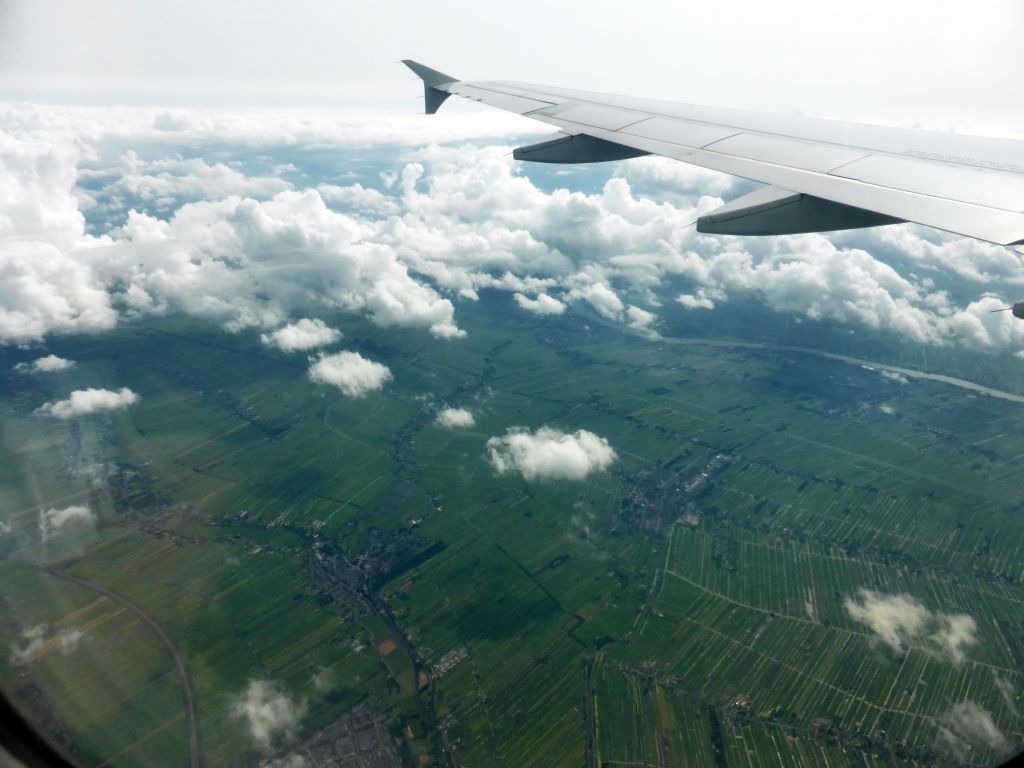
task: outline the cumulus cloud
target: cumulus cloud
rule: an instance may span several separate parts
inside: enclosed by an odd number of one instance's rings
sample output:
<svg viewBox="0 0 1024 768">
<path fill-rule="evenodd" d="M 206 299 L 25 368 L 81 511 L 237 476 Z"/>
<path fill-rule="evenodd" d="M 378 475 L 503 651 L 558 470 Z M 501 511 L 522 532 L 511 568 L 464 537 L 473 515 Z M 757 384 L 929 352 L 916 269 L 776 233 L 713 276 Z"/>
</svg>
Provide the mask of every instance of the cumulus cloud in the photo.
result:
<svg viewBox="0 0 1024 768">
<path fill-rule="evenodd" d="M 966 701 L 956 705 L 938 720 L 938 743 L 949 749 L 959 761 L 968 759 L 972 747 L 983 746 L 993 750 L 998 754 L 1007 752 L 1010 745 L 1006 735 L 997 727 L 991 714 L 975 702 Z"/>
<path fill-rule="evenodd" d="M 290 697 L 272 681 L 260 679 L 251 679 L 245 691 L 234 698 L 230 709 L 232 716 L 244 721 L 254 742 L 263 750 L 268 750 L 280 739 L 287 741 L 294 738 L 307 708 L 305 702 L 297 701 Z"/>
<path fill-rule="evenodd" d="M 117 391 L 91 388 L 72 392 L 67 399 L 54 402 L 48 402 L 36 409 L 37 414 L 65 420 L 101 412 L 123 409 L 138 402 L 140 397 L 126 386 Z"/>
<path fill-rule="evenodd" d="M 42 541 L 46 542 L 59 534 L 88 532 L 94 530 L 97 518 L 96 514 L 85 505 L 74 505 L 63 508 L 51 508 L 40 511 L 38 524 Z"/>
<path fill-rule="evenodd" d="M 0 248 L 0 342 L 25 343 L 42 340 L 48 333 L 110 330 L 116 323 L 117 315 L 104 283 L 85 261 L 75 258 L 72 252 L 62 249 L 53 243 L 40 241 L 5 242 Z M 3 212 L 0 210 L 0 234 L 3 234 Z M 5 179 L 0 178 L 0 187 Z"/>
<path fill-rule="evenodd" d="M 707 290 L 702 288 L 694 294 L 680 294 L 676 300 L 683 306 L 688 309 L 700 309 L 713 310 L 716 306 L 713 299 Z"/>
<path fill-rule="evenodd" d="M 908 384 L 909 380 L 907 376 L 897 371 L 893 371 L 882 369 L 880 372 L 882 377 L 900 384 Z"/>
<path fill-rule="evenodd" d="M 22 664 L 26 663 L 43 647 L 49 627 L 45 624 L 39 624 L 21 632 L 21 642 L 12 642 L 9 646 L 11 663 Z"/>
<path fill-rule="evenodd" d="M 468 409 L 448 407 L 439 411 L 435 420 L 436 424 L 447 429 L 451 429 L 468 428 L 474 426 L 475 422 L 473 414 Z"/>
<path fill-rule="evenodd" d="M 342 338 L 342 332 L 329 327 L 321 320 L 304 318 L 294 323 L 286 325 L 268 334 L 262 334 L 260 338 L 263 344 L 276 347 L 285 352 L 301 351 L 313 349 L 335 343 Z"/>
<path fill-rule="evenodd" d="M 963 345 L 995 352 L 1024 350 L 1024 325 L 1007 314 L 988 314 L 1024 283 L 1020 256 L 1013 251 L 904 224 L 866 233 L 745 238 L 698 234 L 691 225 L 697 217 L 749 187 L 749 183 L 655 156 L 629 160 L 596 194 L 538 188 L 525 177 L 505 146 L 431 146 L 404 155 L 394 168 L 382 170 L 383 190 L 324 182 L 300 190 L 272 175 L 245 176 L 230 163 L 185 156 L 228 144 L 271 158 L 284 146 L 407 145 L 519 133 L 527 123 L 495 114 L 438 116 L 427 125 L 414 116 L 328 115 L 317 113 L 237 113 L 204 110 L 96 109 L 0 105 L 0 324 L 0 344 L 38 341 L 48 334 L 110 329 L 121 315 L 183 311 L 236 329 L 253 328 L 268 334 L 302 312 L 361 312 L 380 325 L 422 329 L 442 339 L 462 336 L 451 297 L 474 301 L 483 287 L 511 291 L 520 307 L 539 314 L 558 314 L 568 302 L 583 302 L 609 320 L 649 329 L 666 285 L 689 285 L 677 300 L 687 308 L 711 310 L 729 300 L 755 301 L 777 311 L 897 334 L 921 343 Z M 112 175 L 111 197 L 141 200 L 161 217 L 131 211 L 106 218 L 125 223 L 97 238 L 86 234 L 81 207 L 89 205 L 90 190 L 76 185 L 79 172 Z M 944 275 L 993 291 L 974 300 L 936 288 L 932 278 Z M 102 147 L 120 147 L 112 166 L 80 170 L 82 158 L 96 166 Z M 126 150 L 139 141 L 169 156 L 143 160 Z"/>
<path fill-rule="evenodd" d="M 887 595 L 869 589 L 860 588 L 856 597 L 847 597 L 843 604 L 851 618 L 867 625 L 881 641 L 898 653 L 903 653 L 913 646 L 933 656 L 960 665 L 966 660 L 965 648 L 976 644 L 976 621 L 968 614 L 951 614 L 932 611 L 908 594 Z"/>
<path fill-rule="evenodd" d="M 583 299 L 601 316 L 611 320 L 621 320 L 625 307 L 621 299 L 608 284 L 601 282 L 596 282 L 573 289 L 567 296 L 571 299 Z"/>
<path fill-rule="evenodd" d="M 138 311 L 161 311 L 171 307 L 226 323 L 230 329 L 278 325 L 288 313 L 315 307 L 364 313 L 381 326 L 422 327 L 441 339 L 465 335 L 455 324 L 453 304 L 430 285 L 414 278 L 390 244 L 376 234 L 375 227 L 353 216 L 330 210 L 316 189 L 300 191 L 286 191 L 264 201 L 231 197 L 215 202 L 204 201 L 181 206 L 167 223 L 137 212 L 130 213 L 120 244 L 107 255 L 108 268 L 116 263 L 121 271 L 122 299 Z"/>
<path fill-rule="evenodd" d="M 52 354 L 38 358 L 30 363 L 20 363 L 15 366 L 15 371 L 21 373 L 29 374 L 55 372 L 63 371 L 74 367 L 75 363 L 73 360 L 65 359 Z"/>
<path fill-rule="evenodd" d="M 157 210 L 175 207 L 186 201 L 223 198 L 232 195 L 265 198 L 292 187 L 290 183 L 275 177 L 251 177 L 222 163 L 209 164 L 201 158 L 187 158 L 177 157 L 146 161 L 141 160 L 135 151 L 129 149 L 121 158 L 117 168 L 119 174 L 116 182 L 106 191 L 110 194 L 127 196 L 144 203 L 151 203 Z"/>
<path fill-rule="evenodd" d="M 539 294 L 533 300 L 521 293 L 514 293 L 514 299 L 521 308 L 538 315 L 559 315 L 564 313 L 566 308 L 562 302 L 555 298 L 543 293 Z"/>
<path fill-rule="evenodd" d="M 357 398 L 362 397 L 371 392 L 380 389 L 393 378 L 387 366 L 367 359 L 358 353 L 347 351 L 329 355 L 322 355 L 311 363 L 308 372 L 309 378 L 315 382 L 335 386 L 347 396 Z"/>
<path fill-rule="evenodd" d="M 84 636 L 83 632 L 75 627 L 61 627 L 54 632 L 48 624 L 39 624 L 23 631 L 20 636 L 20 641 L 11 642 L 9 646 L 9 657 L 12 663 L 19 664 L 25 664 L 31 662 L 40 654 L 52 649 L 57 649 L 62 655 L 67 655 L 76 650 Z"/>
<path fill-rule="evenodd" d="M 606 439 L 582 429 L 570 434 L 545 426 L 531 432 L 523 428 L 512 428 L 503 436 L 492 437 L 487 441 L 490 463 L 501 474 L 518 471 L 526 480 L 564 479 L 571 480 L 582 480 L 592 473 L 605 470 L 618 458 Z"/>
</svg>

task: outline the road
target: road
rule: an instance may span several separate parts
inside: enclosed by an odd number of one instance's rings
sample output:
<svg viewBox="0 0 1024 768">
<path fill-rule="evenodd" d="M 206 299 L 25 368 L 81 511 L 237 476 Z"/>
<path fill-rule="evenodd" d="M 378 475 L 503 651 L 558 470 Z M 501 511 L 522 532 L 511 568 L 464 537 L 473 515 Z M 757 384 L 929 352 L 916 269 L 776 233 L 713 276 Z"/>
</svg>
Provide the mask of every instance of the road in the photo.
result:
<svg viewBox="0 0 1024 768">
<path fill-rule="evenodd" d="M 663 343 L 677 345 L 688 345 L 790 352 L 820 357 L 877 370 L 900 374 L 909 378 L 938 382 L 992 397 L 1018 403 L 1024 403 L 1024 396 L 988 387 L 967 380 L 872 361 L 813 348 L 765 342 L 743 341 L 717 338 L 695 337 L 652 336 L 599 317 L 595 314 L 587 312 L 587 317 L 606 326 L 643 339 L 651 343 Z"/>
<path fill-rule="evenodd" d="M 180 653 L 158 621 L 133 601 L 96 583 L 52 567 L 39 565 L 42 571 L 55 577 L 63 579 L 96 592 L 130 610 L 152 629 L 173 659 L 176 673 L 180 680 L 188 730 L 189 762 L 191 768 L 202 768 L 203 764 L 201 737 L 198 721 L 196 698 L 193 683 Z"/>
</svg>

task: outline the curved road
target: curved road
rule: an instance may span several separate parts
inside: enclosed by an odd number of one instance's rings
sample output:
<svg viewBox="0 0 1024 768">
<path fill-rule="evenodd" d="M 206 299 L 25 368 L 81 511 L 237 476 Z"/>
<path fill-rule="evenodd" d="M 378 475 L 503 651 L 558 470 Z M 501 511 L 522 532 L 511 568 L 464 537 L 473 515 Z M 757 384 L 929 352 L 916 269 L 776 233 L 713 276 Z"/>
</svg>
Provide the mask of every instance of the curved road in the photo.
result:
<svg viewBox="0 0 1024 768">
<path fill-rule="evenodd" d="M 792 352 L 820 357 L 883 371 L 898 373 L 910 378 L 939 382 L 996 398 L 1018 403 L 1024 403 L 1024 396 L 983 386 L 973 382 L 945 375 L 929 373 L 887 364 L 879 363 L 813 348 L 782 344 L 701 337 L 679 337 L 659 335 L 652 337 L 644 333 L 604 319 L 594 313 L 586 312 L 585 316 L 606 326 L 640 338 L 652 343 L 664 343 L 682 345 L 696 345 L 726 348 L 740 348 Z"/>
<path fill-rule="evenodd" d="M 39 565 L 40 570 L 48 574 L 66 580 L 96 592 L 129 609 L 154 631 L 172 657 L 177 675 L 180 679 L 188 729 L 189 761 L 191 768 L 202 768 L 203 761 L 195 692 L 192 681 L 180 653 L 157 620 L 133 601 L 98 584 L 52 567 Z"/>
</svg>

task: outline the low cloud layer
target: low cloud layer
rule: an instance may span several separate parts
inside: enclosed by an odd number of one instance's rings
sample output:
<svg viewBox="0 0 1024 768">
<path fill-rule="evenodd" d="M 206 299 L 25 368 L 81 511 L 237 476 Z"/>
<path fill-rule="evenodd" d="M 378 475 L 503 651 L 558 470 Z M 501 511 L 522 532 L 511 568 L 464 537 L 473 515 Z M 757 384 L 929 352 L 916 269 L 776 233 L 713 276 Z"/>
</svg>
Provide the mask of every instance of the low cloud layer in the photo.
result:
<svg viewBox="0 0 1024 768">
<path fill-rule="evenodd" d="M 868 626 L 879 639 L 897 653 L 904 653 L 911 647 L 922 650 L 937 658 L 961 665 L 966 659 L 965 649 L 977 643 L 975 619 L 966 614 L 951 614 L 931 611 L 910 595 L 904 594 L 887 595 L 862 587 L 855 597 L 847 597 L 843 604 L 850 617 Z"/>
<path fill-rule="evenodd" d="M 65 359 L 51 354 L 46 356 L 38 358 L 30 363 L 20 363 L 15 366 L 15 371 L 19 373 L 28 374 L 32 374 L 56 372 L 67 370 L 75 366 L 74 360 Z"/>
<path fill-rule="evenodd" d="M 469 410 L 462 408 L 455 408 L 449 407 L 441 410 L 437 415 L 435 421 L 437 425 L 447 429 L 452 429 L 469 428 L 474 426 L 475 422 L 474 416 Z"/>
<path fill-rule="evenodd" d="M 40 511 L 38 524 L 41 538 L 44 543 L 60 534 L 65 535 L 79 534 L 94 531 L 97 519 L 97 515 L 84 505 L 74 505 L 62 508 L 50 508 Z"/>
<path fill-rule="evenodd" d="M 260 749 L 268 750 L 280 741 L 289 741 L 294 738 L 307 708 L 306 704 L 295 700 L 286 694 L 278 685 L 269 680 L 255 679 L 250 681 L 245 691 L 237 696 L 232 703 L 230 711 L 233 717 L 244 721 L 253 740 Z"/>
<path fill-rule="evenodd" d="M 357 398 L 362 397 L 369 393 L 380 389 L 393 378 L 387 366 L 367 359 L 358 353 L 347 351 L 329 355 L 322 355 L 311 363 L 308 372 L 309 378 L 315 382 L 335 386 L 347 396 Z"/>
<path fill-rule="evenodd" d="M 181 311 L 211 320 L 233 331 L 253 329 L 272 341 L 289 319 L 310 312 L 361 313 L 379 325 L 422 329 L 439 338 L 458 338 L 457 301 L 474 301 L 482 288 L 510 291 L 523 311 L 554 316 L 575 302 L 610 320 L 653 334 L 659 306 L 674 298 L 687 308 L 719 312 L 727 302 L 754 302 L 779 312 L 900 335 L 916 342 L 1002 352 L 1024 351 L 1024 323 L 994 310 L 1024 289 L 1024 268 L 1019 253 L 909 225 L 846 233 L 755 238 L 719 237 L 695 232 L 695 218 L 751 187 L 748 183 L 655 156 L 629 160 L 595 193 L 540 188 L 527 178 L 504 146 L 437 146 L 405 151 L 376 179 L 350 183 L 308 177 L 287 161 L 244 172 L 234 162 L 204 159 L 209 147 L 230 145 L 248 157 L 277 158 L 296 143 L 336 148 L 504 136 L 529 124 L 490 116 L 435 116 L 427 125 L 417 116 L 325 116 L 115 108 L 106 110 L 0 105 L 0 233 L 0 344 L 40 341 L 49 334 L 107 330 L 123 317 Z M 98 235 L 86 230 L 84 212 L 102 208 L 108 225 Z"/>
<path fill-rule="evenodd" d="M 518 472 L 527 480 L 542 480 L 553 479 L 582 480 L 592 473 L 605 470 L 618 458 L 606 439 L 582 429 L 570 434 L 545 426 L 531 432 L 522 428 L 512 428 L 503 436 L 491 437 L 487 442 L 490 464 L 501 474 Z"/>
<path fill-rule="evenodd" d="M 939 719 L 938 744 L 950 751 L 958 760 L 965 761 L 970 757 L 972 747 L 982 746 L 993 750 L 998 754 L 1007 753 L 1010 745 L 1006 735 L 997 727 L 991 714 L 981 706 L 970 700 L 956 705 Z"/>
<path fill-rule="evenodd" d="M 261 335 L 261 343 L 270 346 L 274 346 L 285 352 L 304 351 L 334 344 L 342 338 L 342 332 L 329 327 L 321 320 L 304 318 L 294 323 L 286 325 L 270 333 Z"/>
<path fill-rule="evenodd" d="M 37 414 L 65 420 L 107 411 L 120 410 L 136 403 L 140 400 L 138 395 L 128 388 L 124 387 L 117 391 L 102 389 L 75 390 L 67 399 L 53 402 L 48 402 L 36 409 Z"/>
</svg>

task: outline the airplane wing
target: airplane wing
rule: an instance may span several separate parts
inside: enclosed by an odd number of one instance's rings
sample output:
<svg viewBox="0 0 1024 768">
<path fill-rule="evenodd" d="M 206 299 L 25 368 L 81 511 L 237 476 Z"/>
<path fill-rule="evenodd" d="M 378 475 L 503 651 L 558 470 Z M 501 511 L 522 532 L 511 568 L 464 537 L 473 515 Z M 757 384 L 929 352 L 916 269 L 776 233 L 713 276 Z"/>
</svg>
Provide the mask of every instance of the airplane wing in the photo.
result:
<svg viewBox="0 0 1024 768">
<path fill-rule="evenodd" d="M 827 231 L 873 226 L 908 221 L 1001 245 L 1024 245 L 1024 141 L 738 111 L 506 81 L 464 82 L 410 60 L 403 62 L 423 80 L 426 112 L 432 115 L 451 94 L 542 121 L 560 129 L 553 138 L 514 151 L 516 159 L 561 163 L 595 162 L 656 154 L 760 182 L 767 185 L 698 219 L 698 231 L 721 234 L 756 235 Z"/>
</svg>

